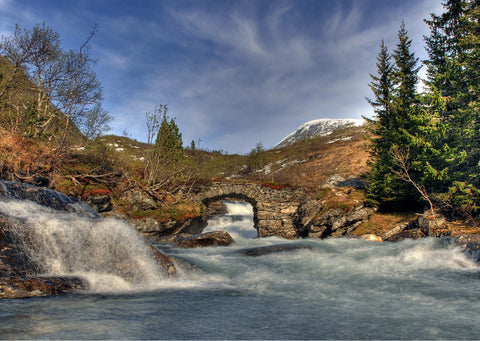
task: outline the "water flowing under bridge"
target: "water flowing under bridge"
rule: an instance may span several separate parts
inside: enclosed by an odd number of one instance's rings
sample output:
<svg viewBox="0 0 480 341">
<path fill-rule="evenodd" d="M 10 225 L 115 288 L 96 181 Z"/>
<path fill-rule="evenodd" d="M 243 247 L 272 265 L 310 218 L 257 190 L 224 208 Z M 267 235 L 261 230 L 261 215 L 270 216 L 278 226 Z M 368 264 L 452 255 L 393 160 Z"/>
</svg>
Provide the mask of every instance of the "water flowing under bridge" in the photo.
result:
<svg viewBox="0 0 480 341">
<path fill-rule="evenodd" d="M 301 237 L 304 235 L 302 220 L 302 216 L 299 210 L 306 197 L 306 192 L 302 189 L 297 189 L 266 184 L 254 183 L 218 182 L 207 182 L 209 183 L 197 184 L 193 189 L 192 200 L 198 204 L 208 205 L 213 202 L 221 200 L 241 200 L 249 203 L 253 206 L 255 228 L 257 229 L 259 237 L 275 236 L 279 236 L 290 239 Z"/>
</svg>

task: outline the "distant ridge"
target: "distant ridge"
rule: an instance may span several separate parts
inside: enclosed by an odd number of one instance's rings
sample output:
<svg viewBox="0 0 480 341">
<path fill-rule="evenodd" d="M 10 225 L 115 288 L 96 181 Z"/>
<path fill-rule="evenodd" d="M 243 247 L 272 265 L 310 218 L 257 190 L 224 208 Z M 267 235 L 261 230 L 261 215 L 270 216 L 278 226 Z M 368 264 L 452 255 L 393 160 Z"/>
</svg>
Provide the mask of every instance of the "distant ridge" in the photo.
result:
<svg viewBox="0 0 480 341">
<path fill-rule="evenodd" d="M 296 130 L 287 136 L 274 146 L 273 148 L 281 148 L 299 141 L 302 140 L 319 136 L 324 136 L 328 135 L 337 130 L 353 126 L 359 126 L 363 125 L 364 121 L 363 119 L 327 119 L 318 119 L 307 122 L 303 124 Z"/>
</svg>

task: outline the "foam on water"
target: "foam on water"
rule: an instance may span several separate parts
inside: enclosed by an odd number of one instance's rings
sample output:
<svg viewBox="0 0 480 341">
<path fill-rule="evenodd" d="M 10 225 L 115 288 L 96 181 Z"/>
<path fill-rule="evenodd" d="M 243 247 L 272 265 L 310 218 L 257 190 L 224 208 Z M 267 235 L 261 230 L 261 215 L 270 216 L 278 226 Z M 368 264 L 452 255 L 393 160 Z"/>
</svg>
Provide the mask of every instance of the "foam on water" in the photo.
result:
<svg viewBox="0 0 480 341">
<path fill-rule="evenodd" d="M 204 232 L 208 232 L 218 230 L 224 230 L 228 232 L 237 243 L 240 242 L 257 237 L 258 233 L 254 227 L 253 218 L 253 208 L 249 203 L 241 202 L 233 202 L 225 201 L 224 204 L 227 208 L 227 214 L 213 217 L 208 221 L 208 225 L 204 230 Z"/>
<path fill-rule="evenodd" d="M 145 290 L 157 288 L 166 280 L 161 268 L 154 260 L 151 250 L 135 230 L 122 221 L 110 219 L 95 219 L 82 216 L 78 214 L 53 210 L 29 201 L 11 200 L 7 202 L 0 201 L 0 212 L 16 219 L 22 223 L 16 224 L 15 233 L 20 241 L 24 241 L 23 246 L 30 258 L 42 266 L 42 270 L 48 275 L 65 276 L 80 276 L 86 279 L 92 291 L 99 292 L 115 292 L 133 290 Z"/>
<path fill-rule="evenodd" d="M 45 219 L 36 217 L 45 245 L 51 245 L 47 240 L 54 238 L 58 244 L 66 243 L 62 250 L 74 248 L 70 256 L 50 256 L 53 271 L 69 271 L 74 274 L 85 273 L 94 287 L 101 288 L 116 286 L 116 292 L 139 286 L 160 289 L 129 295 L 74 295 L 59 299 L 12 301 L 2 307 L 0 333 L 3 338 L 83 338 L 198 339 L 236 338 L 241 339 L 477 339 L 480 334 L 477 315 L 480 308 L 480 291 L 479 268 L 458 248 L 443 240 L 435 239 L 412 240 L 393 243 L 378 243 L 355 239 L 299 240 L 289 241 L 274 237 L 264 238 L 249 238 L 238 232 L 235 246 L 188 249 L 169 247 L 168 252 L 195 266 L 184 271 L 180 267 L 178 279 L 168 280 L 148 264 L 150 255 L 135 262 L 132 253 L 143 254 L 145 243 L 126 232 L 114 220 L 102 223 L 69 215 L 62 217 L 42 208 L 39 216 L 46 215 Z M 249 206 L 227 203 L 229 214 L 211 220 L 208 227 L 213 230 L 222 228 L 228 231 L 254 231 Z M 296 247 L 282 252 L 264 254 L 257 257 L 246 256 L 244 252 L 248 248 L 274 246 L 289 244 Z M 26 219 L 39 208 L 34 205 L 5 206 L 0 202 L 0 211 L 8 210 Z M 124 259 L 128 265 L 107 266 L 116 259 Z M 95 260 L 113 252 L 116 256 L 106 261 Z M 131 275 L 131 267 L 143 269 L 140 274 Z M 50 220 L 58 220 L 61 227 L 52 228 Z M 68 236 L 78 227 L 83 231 L 78 235 Z M 65 240 L 73 239 L 83 246 L 78 247 Z M 78 258 L 89 266 L 75 265 Z M 82 227 L 84 220 L 87 225 L 92 224 L 97 227 Z M 81 251 L 91 256 L 82 258 Z M 88 244 L 98 242 L 95 249 Z M 96 230 L 108 231 L 104 235 Z M 2 326 L 6 326 L 2 336 Z"/>
</svg>

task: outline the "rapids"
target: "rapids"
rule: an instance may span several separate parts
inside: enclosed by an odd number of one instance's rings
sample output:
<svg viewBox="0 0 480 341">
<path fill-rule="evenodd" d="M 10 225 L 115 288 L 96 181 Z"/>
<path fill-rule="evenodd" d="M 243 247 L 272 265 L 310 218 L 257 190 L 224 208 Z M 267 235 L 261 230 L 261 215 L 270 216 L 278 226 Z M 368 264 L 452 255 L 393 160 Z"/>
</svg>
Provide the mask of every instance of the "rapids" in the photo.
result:
<svg viewBox="0 0 480 341">
<path fill-rule="evenodd" d="M 166 279 L 150 261 L 145 242 L 124 223 L 112 220 L 101 221 L 65 213 L 59 215 L 29 203 L 18 202 L 14 204 L 0 203 L 0 211 L 6 210 L 28 220 L 28 224 L 38 224 L 38 239 L 51 250 L 46 255 L 33 250 L 36 257 L 44 257 L 51 272 L 85 275 L 93 285 L 93 291 L 71 295 L 0 302 L 0 338 L 113 339 L 426 339 L 479 339 L 478 312 L 480 308 L 480 273 L 477 264 L 466 257 L 462 250 L 442 239 L 428 239 L 390 243 L 377 243 L 354 239 L 303 240 L 288 241 L 278 238 L 256 238 L 250 205 L 243 203 L 226 203 L 230 213 L 210 219 L 207 231 L 225 229 L 235 238 L 236 245 L 229 247 L 213 247 L 198 249 L 181 249 L 163 244 L 154 245 L 193 267 L 186 267 L 176 278 Z M 244 249 L 271 245 L 296 245 L 295 249 L 253 257 L 245 256 Z M 118 257 L 128 263 L 112 267 Z"/>
</svg>

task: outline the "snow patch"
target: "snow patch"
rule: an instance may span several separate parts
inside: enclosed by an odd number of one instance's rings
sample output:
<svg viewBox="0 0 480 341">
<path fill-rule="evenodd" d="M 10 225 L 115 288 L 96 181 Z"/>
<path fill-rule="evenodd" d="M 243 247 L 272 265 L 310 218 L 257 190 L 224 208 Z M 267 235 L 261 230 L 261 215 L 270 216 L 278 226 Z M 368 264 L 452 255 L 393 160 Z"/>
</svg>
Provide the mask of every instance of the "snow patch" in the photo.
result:
<svg viewBox="0 0 480 341">
<path fill-rule="evenodd" d="M 363 125 L 364 121 L 363 119 L 317 119 L 305 123 L 278 143 L 272 148 L 281 148 L 299 141 L 302 140 L 320 136 L 326 136 L 332 133 L 337 130 L 342 129 L 349 127 L 355 126 L 359 126 Z"/>
</svg>

